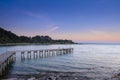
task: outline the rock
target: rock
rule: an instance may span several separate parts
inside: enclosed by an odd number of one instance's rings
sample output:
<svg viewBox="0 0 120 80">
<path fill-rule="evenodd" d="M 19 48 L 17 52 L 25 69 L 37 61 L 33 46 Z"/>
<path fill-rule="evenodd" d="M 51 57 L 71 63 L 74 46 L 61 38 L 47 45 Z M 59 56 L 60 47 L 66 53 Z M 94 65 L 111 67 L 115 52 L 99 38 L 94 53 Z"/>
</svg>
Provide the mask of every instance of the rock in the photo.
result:
<svg viewBox="0 0 120 80">
<path fill-rule="evenodd" d="M 26 79 L 29 80 L 37 80 L 34 78 L 28 78 L 30 79 Z"/>
<path fill-rule="evenodd" d="M 9 79 L 2 79 L 5 80 L 17 80 L 17 78 L 11 78 Z"/>
<path fill-rule="evenodd" d="M 75 77 L 75 80 L 79 78 Z"/>
<path fill-rule="evenodd" d="M 61 80 L 57 77 L 55 76 L 51 76 L 46 79 L 47 80 Z"/>
<path fill-rule="evenodd" d="M 118 73 L 117 76 L 120 76 L 120 73 Z"/>
</svg>

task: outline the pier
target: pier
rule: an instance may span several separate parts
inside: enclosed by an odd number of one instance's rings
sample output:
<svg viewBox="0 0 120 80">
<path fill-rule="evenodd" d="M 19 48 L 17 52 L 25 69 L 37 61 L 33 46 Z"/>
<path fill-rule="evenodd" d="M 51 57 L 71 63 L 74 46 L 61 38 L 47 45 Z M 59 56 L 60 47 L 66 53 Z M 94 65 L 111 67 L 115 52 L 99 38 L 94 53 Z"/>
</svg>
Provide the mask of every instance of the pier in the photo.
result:
<svg viewBox="0 0 120 80">
<path fill-rule="evenodd" d="M 40 58 L 44 58 L 52 56 L 63 55 L 73 53 L 73 48 L 59 48 L 61 49 L 57 48 L 59 49 L 48 49 L 34 50 L 30 50 L 20 51 L 16 51 L 21 53 L 21 58 L 22 60 L 27 59 L 35 58 L 34 59 Z"/>
<path fill-rule="evenodd" d="M 7 70 L 8 66 L 12 64 L 11 63 L 15 60 L 15 52 L 8 52 L 10 51 L 7 52 L 0 55 L 0 76 L 3 76 L 4 75 L 6 70 Z"/>
<path fill-rule="evenodd" d="M 25 60 L 23 59 L 29 59 L 34 58 L 35 59 L 40 58 L 44 58 L 52 56 L 63 55 L 73 53 L 73 48 L 62 48 L 58 49 L 47 49 L 35 50 L 31 50 L 21 51 L 17 51 L 21 53 L 21 59 Z"/>
<path fill-rule="evenodd" d="M 18 51 L 21 55 L 21 60 L 30 59 L 45 58 L 52 56 L 62 55 L 69 54 L 73 53 L 73 48 L 59 48 L 57 49 L 46 49 L 32 50 L 27 50 L 21 51 L 23 50 L 17 51 L 9 51 L 4 53 L 0 55 L 0 76 L 3 76 L 11 63 L 15 61 L 15 56 Z"/>
</svg>

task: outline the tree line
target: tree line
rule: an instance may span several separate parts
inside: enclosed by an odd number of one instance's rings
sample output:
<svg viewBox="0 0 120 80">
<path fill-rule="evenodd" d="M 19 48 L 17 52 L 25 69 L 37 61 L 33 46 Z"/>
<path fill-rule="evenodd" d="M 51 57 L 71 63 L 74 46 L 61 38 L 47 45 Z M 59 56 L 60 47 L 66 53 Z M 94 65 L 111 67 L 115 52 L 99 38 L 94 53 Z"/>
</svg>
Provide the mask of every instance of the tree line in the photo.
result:
<svg viewBox="0 0 120 80">
<path fill-rule="evenodd" d="M 33 37 L 21 36 L 19 36 L 15 34 L 10 31 L 8 31 L 2 28 L 0 28 L 0 44 L 13 43 L 35 43 L 48 44 L 71 44 L 75 43 L 71 40 L 53 40 L 51 37 L 47 36 L 38 36 L 38 35 Z"/>
</svg>

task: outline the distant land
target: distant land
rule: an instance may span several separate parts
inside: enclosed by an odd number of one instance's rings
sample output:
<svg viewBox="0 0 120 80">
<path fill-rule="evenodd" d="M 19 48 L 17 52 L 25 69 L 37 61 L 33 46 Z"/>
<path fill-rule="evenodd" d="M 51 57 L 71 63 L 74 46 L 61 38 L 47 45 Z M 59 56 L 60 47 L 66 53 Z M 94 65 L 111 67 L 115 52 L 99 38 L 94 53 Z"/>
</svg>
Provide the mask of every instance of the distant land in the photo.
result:
<svg viewBox="0 0 120 80">
<path fill-rule="evenodd" d="M 17 34 L 10 32 L 12 31 L 8 31 L 0 27 L 0 45 L 4 45 L 9 44 L 7 45 L 11 44 L 15 45 L 13 44 L 73 44 L 75 43 L 71 40 L 64 40 L 58 39 L 60 40 L 55 40 L 48 36 L 38 36 L 38 35 L 33 37 L 21 36 L 15 35 Z"/>
<path fill-rule="evenodd" d="M 116 42 L 117 43 L 113 42 L 103 42 L 105 43 L 101 42 L 93 42 L 95 43 L 91 42 L 87 43 L 89 42 L 80 42 L 76 44 L 84 45 L 88 44 L 86 45 L 120 45 L 120 43 Z"/>
</svg>

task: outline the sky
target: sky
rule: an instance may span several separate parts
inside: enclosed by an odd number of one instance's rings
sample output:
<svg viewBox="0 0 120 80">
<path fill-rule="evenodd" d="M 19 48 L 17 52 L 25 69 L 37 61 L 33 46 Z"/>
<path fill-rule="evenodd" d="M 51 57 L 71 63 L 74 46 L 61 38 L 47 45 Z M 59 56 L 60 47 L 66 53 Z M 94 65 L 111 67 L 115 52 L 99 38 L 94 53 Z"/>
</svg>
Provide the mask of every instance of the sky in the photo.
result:
<svg viewBox="0 0 120 80">
<path fill-rule="evenodd" d="M 0 27 L 5 28 L 3 29 L 9 30 L 15 33 L 20 36 L 28 36 L 43 35 L 47 35 L 53 38 L 54 39 L 68 39 L 72 40 L 76 42 L 120 42 L 120 0 L 0 0 Z"/>
</svg>

